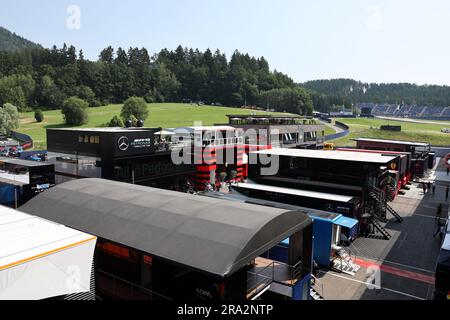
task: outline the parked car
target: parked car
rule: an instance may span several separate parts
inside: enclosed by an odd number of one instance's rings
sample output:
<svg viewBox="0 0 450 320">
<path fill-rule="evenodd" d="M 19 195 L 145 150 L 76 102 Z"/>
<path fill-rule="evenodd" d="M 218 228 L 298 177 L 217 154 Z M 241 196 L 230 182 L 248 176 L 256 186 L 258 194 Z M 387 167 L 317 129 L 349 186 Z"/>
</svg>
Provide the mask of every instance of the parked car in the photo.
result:
<svg viewBox="0 0 450 320">
<path fill-rule="evenodd" d="M 9 156 L 9 151 L 7 149 L 3 149 L 5 150 L 0 151 L 0 156 L 7 157 Z"/>
<path fill-rule="evenodd" d="M 450 133 L 450 128 L 445 128 L 441 130 L 441 132 L 446 133 Z"/>
<path fill-rule="evenodd" d="M 40 162 L 42 161 L 42 159 L 40 155 L 34 155 L 30 156 L 26 159 L 28 160 Z"/>
</svg>

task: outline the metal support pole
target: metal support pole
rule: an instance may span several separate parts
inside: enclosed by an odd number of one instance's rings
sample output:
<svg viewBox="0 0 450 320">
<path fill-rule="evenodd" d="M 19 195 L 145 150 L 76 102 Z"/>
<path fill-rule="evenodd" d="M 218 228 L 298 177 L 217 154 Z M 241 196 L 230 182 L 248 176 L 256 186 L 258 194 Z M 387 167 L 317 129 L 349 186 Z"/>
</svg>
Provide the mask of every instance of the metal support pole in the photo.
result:
<svg viewBox="0 0 450 320">
<path fill-rule="evenodd" d="M 14 188 L 14 193 L 15 205 L 15 209 L 19 208 L 18 207 L 17 194 L 17 188 Z"/>
<path fill-rule="evenodd" d="M 79 176 L 79 164 L 78 151 L 76 151 L 76 174 L 77 178 L 81 178 Z"/>
</svg>

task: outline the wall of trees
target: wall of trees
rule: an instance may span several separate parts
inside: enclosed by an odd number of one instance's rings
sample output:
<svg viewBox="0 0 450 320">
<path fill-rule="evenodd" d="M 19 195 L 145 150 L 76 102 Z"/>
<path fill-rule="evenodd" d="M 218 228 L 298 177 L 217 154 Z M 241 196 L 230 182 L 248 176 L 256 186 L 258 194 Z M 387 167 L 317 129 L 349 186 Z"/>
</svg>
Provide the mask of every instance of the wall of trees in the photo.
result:
<svg viewBox="0 0 450 320">
<path fill-rule="evenodd" d="M 0 105 L 7 102 L 14 103 L 21 111 L 37 108 L 60 108 L 67 97 L 76 96 L 88 102 L 91 107 L 111 103 L 121 103 L 131 96 L 144 97 L 147 102 L 195 102 L 202 101 L 207 104 L 218 104 L 230 106 L 259 105 L 268 95 L 276 93 L 278 89 L 294 90 L 291 94 L 306 101 L 299 103 L 300 109 L 281 104 L 272 103 L 270 107 L 280 111 L 310 110 L 302 106 L 310 103 L 308 93 L 299 91 L 291 78 L 275 70 L 271 71 L 265 57 L 257 58 L 235 51 L 229 59 L 218 50 L 213 52 L 209 49 L 203 52 L 179 46 L 176 50 L 163 49 L 159 53 L 152 55 L 144 48 L 115 49 L 111 47 L 102 50 L 97 61 L 90 61 L 84 58 L 83 51 L 77 51 L 75 47 L 65 45 L 61 48 L 54 47 L 50 49 L 36 48 L 12 52 L 0 52 Z"/>
<path fill-rule="evenodd" d="M 338 97 L 333 99 L 341 100 L 347 105 L 354 103 L 378 103 L 403 104 L 425 106 L 436 106 L 445 107 L 450 106 L 450 86 L 426 85 L 420 85 L 405 83 L 366 83 L 349 79 L 332 79 L 330 80 L 320 80 L 310 81 L 302 84 L 303 87 L 315 92 L 317 96 L 328 97 Z"/>
</svg>

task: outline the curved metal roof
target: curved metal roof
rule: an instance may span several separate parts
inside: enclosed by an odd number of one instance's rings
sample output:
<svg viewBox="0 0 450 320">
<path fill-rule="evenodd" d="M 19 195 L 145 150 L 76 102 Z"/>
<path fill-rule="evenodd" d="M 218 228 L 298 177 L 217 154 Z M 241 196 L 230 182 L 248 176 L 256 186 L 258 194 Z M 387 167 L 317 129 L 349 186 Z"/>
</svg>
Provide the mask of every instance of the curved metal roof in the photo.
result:
<svg viewBox="0 0 450 320">
<path fill-rule="evenodd" d="M 239 203 L 217 199 L 99 179 L 81 179 L 63 183 L 39 195 L 20 208 L 21 210 L 65 225 L 142 251 L 195 269 L 221 276 L 226 276 L 240 269 L 251 260 L 311 223 L 311 219 L 300 211 L 291 211 L 280 209 Z"/>
</svg>

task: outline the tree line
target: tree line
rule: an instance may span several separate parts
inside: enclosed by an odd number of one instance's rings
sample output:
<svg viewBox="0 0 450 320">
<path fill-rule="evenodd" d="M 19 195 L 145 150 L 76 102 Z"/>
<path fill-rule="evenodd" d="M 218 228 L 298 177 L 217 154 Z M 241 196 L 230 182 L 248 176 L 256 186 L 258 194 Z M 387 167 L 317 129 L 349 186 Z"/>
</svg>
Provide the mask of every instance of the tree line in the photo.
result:
<svg viewBox="0 0 450 320">
<path fill-rule="evenodd" d="M 8 52 L 0 51 L 0 106 L 6 103 L 10 103 L 17 107 L 19 111 L 27 111 L 39 109 L 60 109 L 69 98 L 76 97 L 86 102 L 89 107 L 93 107 L 113 103 L 122 103 L 130 97 L 142 97 L 147 102 L 203 102 L 207 104 L 234 106 L 255 106 L 282 112 L 310 115 L 314 109 L 321 112 L 333 111 L 343 106 L 350 108 L 354 103 L 363 102 L 449 106 L 450 102 L 450 87 L 429 85 L 421 86 L 406 83 L 394 84 L 383 84 L 365 83 L 349 79 L 318 80 L 297 84 L 288 76 L 276 70 L 271 71 L 268 62 L 264 57 L 256 58 L 236 50 L 229 59 L 219 50 L 213 51 L 184 48 L 180 45 L 174 50 L 164 49 L 152 55 L 144 48 L 115 49 L 110 46 L 101 51 L 96 62 L 85 59 L 83 51 L 64 44 L 61 49 L 54 46 L 50 49 L 37 47 Z"/>
<path fill-rule="evenodd" d="M 268 61 L 263 57 L 257 58 L 235 51 L 229 59 L 220 51 L 189 49 L 180 46 L 173 50 L 164 49 L 152 55 L 144 48 L 115 49 L 110 46 L 101 51 L 97 61 L 86 60 L 82 51 L 65 44 L 62 48 L 34 48 L 11 52 L 0 52 L 0 104 L 10 103 L 18 107 L 19 111 L 29 111 L 35 109 L 58 109 L 63 107 L 68 98 L 75 97 L 82 99 L 91 107 L 123 102 L 133 96 L 144 98 L 146 102 L 198 102 L 239 107 L 244 105 L 260 107 L 303 114 L 312 114 L 312 97 L 288 76 L 275 70 L 271 72 Z"/>
<path fill-rule="evenodd" d="M 338 97 L 332 99 L 341 100 L 342 104 L 351 105 L 357 103 L 378 103 L 401 104 L 425 106 L 438 106 L 445 107 L 450 106 L 450 86 L 426 85 L 419 85 L 407 83 L 366 83 L 349 79 L 333 79 L 331 80 L 320 80 L 310 81 L 302 84 L 302 86 L 309 90 L 314 91 L 317 99 L 330 99 L 330 97 Z M 325 103 L 330 104 L 330 102 Z"/>
</svg>

